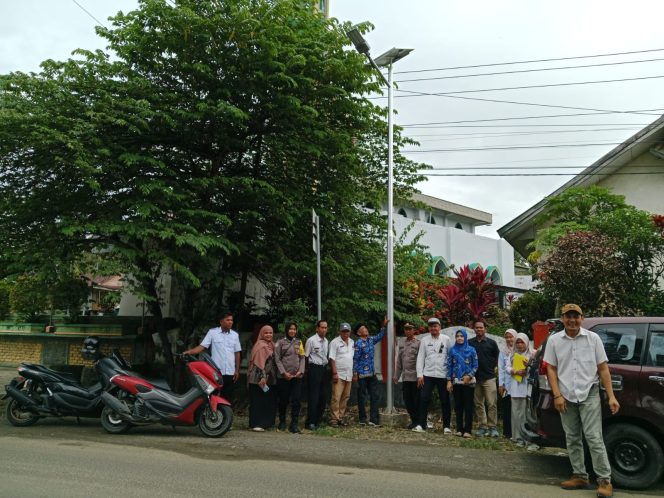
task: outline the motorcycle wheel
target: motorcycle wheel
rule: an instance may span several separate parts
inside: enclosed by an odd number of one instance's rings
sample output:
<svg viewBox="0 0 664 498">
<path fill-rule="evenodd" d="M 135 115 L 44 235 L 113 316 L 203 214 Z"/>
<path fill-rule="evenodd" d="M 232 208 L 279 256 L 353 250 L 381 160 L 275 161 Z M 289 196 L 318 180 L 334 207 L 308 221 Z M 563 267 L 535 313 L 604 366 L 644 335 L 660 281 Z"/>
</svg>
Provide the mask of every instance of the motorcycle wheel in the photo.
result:
<svg viewBox="0 0 664 498">
<path fill-rule="evenodd" d="M 6 417 L 11 424 L 17 427 L 26 427 L 35 424 L 40 417 L 36 414 L 23 409 L 16 399 L 11 398 L 7 404 L 6 409 Z"/>
<path fill-rule="evenodd" d="M 204 435 L 210 437 L 220 437 L 230 430 L 233 419 L 233 412 L 230 406 L 220 404 L 214 413 L 207 407 L 202 411 L 199 420 L 199 428 Z"/>
<path fill-rule="evenodd" d="M 101 416 L 101 422 L 102 426 L 108 433 L 115 434 L 119 434 L 127 432 L 130 428 L 132 424 L 129 422 L 120 418 L 115 411 L 108 407 L 104 407 Z"/>
</svg>

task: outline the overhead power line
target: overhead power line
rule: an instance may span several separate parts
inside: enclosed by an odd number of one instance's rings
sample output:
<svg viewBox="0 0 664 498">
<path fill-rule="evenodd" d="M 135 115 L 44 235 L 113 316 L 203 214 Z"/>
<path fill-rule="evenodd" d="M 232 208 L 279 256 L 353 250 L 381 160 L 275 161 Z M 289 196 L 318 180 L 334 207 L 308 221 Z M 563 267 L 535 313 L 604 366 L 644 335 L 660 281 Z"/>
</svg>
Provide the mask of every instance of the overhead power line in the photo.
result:
<svg viewBox="0 0 664 498">
<path fill-rule="evenodd" d="M 533 171 L 549 169 L 583 169 L 588 167 L 588 165 L 577 165 L 555 166 L 547 165 L 545 166 L 527 166 L 505 167 L 439 167 L 423 168 L 418 171 L 447 171 L 470 170 L 494 170 L 498 171 L 509 170 L 529 170 Z M 662 168 L 664 164 L 640 164 L 635 166 L 630 166 L 627 168 Z M 655 173 L 664 173 L 664 169 L 661 171 Z"/>
<path fill-rule="evenodd" d="M 457 125 L 453 124 L 436 126 L 436 122 L 431 125 L 401 125 L 402 128 L 423 129 L 435 130 L 440 128 L 444 129 L 449 128 L 525 128 L 552 127 L 566 127 L 589 126 L 624 126 L 628 125 L 636 128 L 640 128 L 649 125 L 650 123 L 635 124 L 631 123 L 590 123 L 586 124 L 582 123 L 566 124 L 487 124 L 479 125 L 461 124 Z M 470 122 L 476 122 L 471 120 Z"/>
<path fill-rule="evenodd" d="M 500 150 L 540 149 L 549 148 L 585 147 L 615 145 L 619 145 L 624 142 L 607 142 L 605 143 L 589 143 L 555 144 L 523 145 L 492 147 L 494 146 L 486 147 L 464 148 L 438 149 L 418 150 L 403 150 L 402 153 L 437 153 L 481 151 Z M 638 142 L 641 143 L 658 143 L 661 141 Z"/>
<path fill-rule="evenodd" d="M 469 78 L 474 77 L 529 73 L 549 71 L 590 68 L 631 64 L 663 61 L 664 58 L 649 59 L 632 61 L 624 61 L 605 63 L 570 66 L 553 67 L 504 71 L 485 73 L 477 73 L 460 75 L 442 76 L 421 78 L 403 79 L 396 81 L 397 84 L 409 82 L 430 81 L 452 79 Z"/>
<path fill-rule="evenodd" d="M 568 60 L 582 59 L 604 57 L 658 52 L 664 51 L 664 47 L 657 49 L 649 49 L 637 51 L 633 51 L 599 54 L 595 54 L 580 56 L 541 59 L 517 61 L 472 65 L 449 67 L 416 70 L 400 71 L 393 73 L 396 74 L 404 74 L 428 72 L 453 70 L 478 68 L 483 67 L 491 67 L 508 65 L 527 64 L 531 63 L 550 62 Z"/>
<path fill-rule="evenodd" d="M 91 13 L 76 0 L 72 0 L 73 2 L 90 17 L 101 27 L 107 27 L 100 21 Z"/>
<path fill-rule="evenodd" d="M 467 123 L 473 123 L 497 121 L 507 121 L 533 119 L 543 119 L 586 116 L 616 114 L 613 112 L 603 111 L 605 112 L 573 113 L 549 115 L 542 115 L 510 117 L 491 118 L 468 120 L 461 120 L 437 122 L 401 124 L 399 126 L 403 128 L 410 127 L 436 125 L 458 124 Z M 609 126 L 630 125 L 639 125 L 635 123 L 614 123 Z M 632 111 L 630 112 L 643 112 L 656 111 L 659 109 L 648 109 Z M 622 114 L 628 113 L 625 110 Z M 647 123 L 642 126 L 644 126 L 651 123 Z M 573 127 L 578 125 L 569 125 Z M 597 124 L 593 124 L 593 126 L 597 126 Z M 544 127 L 548 125 L 540 125 Z"/>
<path fill-rule="evenodd" d="M 473 93 L 516 90 L 540 88 L 562 87 L 584 85 L 634 81 L 639 81 L 664 78 L 664 75 L 658 75 L 654 76 L 648 76 L 629 78 L 625 78 L 602 80 L 545 84 L 535 85 L 527 85 L 511 87 L 503 87 L 468 90 L 462 90 L 442 92 L 431 93 L 417 92 L 420 94 L 410 95 L 398 95 L 393 98 L 410 98 L 424 96 L 443 96 L 460 94 Z M 386 96 L 369 97 L 371 100 L 388 98 Z M 405 92 L 405 90 L 397 89 L 400 92 Z"/>
<path fill-rule="evenodd" d="M 415 96 L 435 96 L 445 98 L 459 99 L 484 102 L 499 103 L 540 107 L 565 109 L 574 110 L 578 110 L 593 111 L 599 113 L 634 114 L 637 115 L 660 115 L 647 112 L 633 111 L 622 111 L 592 108 L 569 106 L 516 101 L 493 99 L 444 94 L 405 90 L 401 89 L 400 92 L 412 94 Z"/>
<path fill-rule="evenodd" d="M 632 127 L 610 128 L 586 129 L 560 130 L 526 131 L 486 133 L 488 132 L 464 133 L 430 134 L 422 134 L 418 133 L 406 135 L 408 138 L 412 138 L 420 141 L 437 140 L 439 139 L 421 139 L 418 137 L 459 137 L 482 138 L 494 138 L 514 136 L 526 136 L 531 135 L 577 133 L 582 132 L 586 133 L 612 131 L 628 131 L 641 128 L 637 126 Z M 450 140 L 458 140 L 458 138 L 450 138 Z"/>
<path fill-rule="evenodd" d="M 520 177 L 571 176 L 588 176 L 629 175 L 664 175 L 664 171 L 660 172 L 637 172 L 623 173 L 619 172 L 615 173 L 511 173 L 497 174 L 489 173 L 479 173 L 475 174 L 471 173 L 463 174 L 465 173 L 440 173 L 442 174 L 421 172 L 420 175 L 432 177 Z"/>
</svg>

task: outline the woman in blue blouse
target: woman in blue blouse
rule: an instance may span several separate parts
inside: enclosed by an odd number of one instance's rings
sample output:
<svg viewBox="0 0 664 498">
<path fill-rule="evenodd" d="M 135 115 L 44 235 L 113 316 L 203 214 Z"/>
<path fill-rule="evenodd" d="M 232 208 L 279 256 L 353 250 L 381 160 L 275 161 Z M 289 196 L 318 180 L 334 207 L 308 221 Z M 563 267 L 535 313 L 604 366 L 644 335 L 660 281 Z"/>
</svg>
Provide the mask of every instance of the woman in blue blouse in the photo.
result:
<svg viewBox="0 0 664 498">
<path fill-rule="evenodd" d="M 468 344 L 467 335 L 464 330 L 458 330 L 455 335 L 455 343 L 449 352 L 447 360 L 448 382 L 447 386 L 448 392 L 453 393 L 456 417 L 456 435 L 466 438 L 471 438 L 472 421 L 474 400 L 475 376 L 478 366 L 477 351 Z"/>
</svg>

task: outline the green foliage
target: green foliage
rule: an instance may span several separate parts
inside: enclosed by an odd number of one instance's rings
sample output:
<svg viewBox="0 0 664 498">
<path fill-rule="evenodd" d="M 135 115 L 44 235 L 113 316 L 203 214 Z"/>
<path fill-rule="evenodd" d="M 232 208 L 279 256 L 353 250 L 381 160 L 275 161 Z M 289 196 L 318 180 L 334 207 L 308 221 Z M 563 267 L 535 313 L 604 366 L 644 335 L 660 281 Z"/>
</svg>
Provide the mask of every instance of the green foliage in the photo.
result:
<svg viewBox="0 0 664 498">
<path fill-rule="evenodd" d="M 67 274 L 53 283 L 48 289 L 48 294 L 50 305 L 52 310 L 59 310 L 67 313 L 70 318 L 75 318 L 81 314 L 81 308 L 88 298 L 90 290 L 86 281 L 80 278 L 76 278 Z"/>
<path fill-rule="evenodd" d="M 101 303 L 100 303 L 104 311 L 111 312 L 115 309 L 117 305 L 119 305 L 122 298 L 121 292 L 108 292 L 102 296 Z"/>
<path fill-rule="evenodd" d="M 539 221 L 555 221 L 552 225 L 539 231 L 528 260 L 536 264 L 546 294 L 568 301 L 585 302 L 589 312 L 602 315 L 622 313 L 662 313 L 664 309 L 660 307 L 664 272 L 664 246 L 663 229 L 657 223 L 657 217 L 626 204 L 623 197 L 612 194 L 605 188 L 595 186 L 587 188 L 572 188 L 557 197 L 547 200 L 546 216 L 540 217 Z M 572 273 L 577 271 L 588 278 L 574 286 Z M 572 265 L 566 269 L 556 268 L 554 262 Z M 572 251 L 571 255 L 563 255 L 564 247 Z M 591 247 L 601 243 L 604 247 Z"/>
<path fill-rule="evenodd" d="M 0 280 L 0 319 L 5 319 L 9 316 L 10 308 L 10 303 L 9 298 L 11 286 L 9 282 Z"/>
<path fill-rule="evenodd" d="M 9 236 L 0 241 L 0 257 L 14 273 L 48 266 L 51 260 L 70 262 L 84 253 L 94 253 L 121 266 L 133 293 L 145 298 L 150 311 L 160 322 L 160 279 L 164 272 L 174 274 L 186 297 L 182 320 L 189 331 L 221 310 L 233 282 L 240 281 L 238 305 L 244 310 L 248 275 L 283 288 L 285 302 L 302 302 L 315 314 L 315 258 L 310 249 L 310 209 L 314 206 L 321 219 L 325 316 L 384 313 L 384 304 L 371 292 L 385 287 L 383 249 L 384 220 L 379 213 L 359 208 L 369 203 L 379 205 L 385 196 L 386 112 L 366 97 L 380 90 L 380 81 L 361 55 L 348 49 L 347 25 L 312 12 L 309 2 L 257 0 L 179 0 L 176 7 L 164 1 L 141 0 L 137 10 L 114 16 L 111 28 L 97 28 L 113 54 L 80 50 L 66 62 L 45 61 L 39 74 L 14 73 L 0 77 L 0 230 Z M 395 190 L 402 196 L 409 196 L 422 165 L 407 160 L 398 151 L 408 140 L 395 130 Z"/>
<path fill-rule="evenodd" d="M 35 322 L 43 314 L 47 307 L 47 290 L 42 280 L 34 275 L 24 274 L 17 277 L 10 290 L 9 299 L 11 310 L 22 320 L 28 322 Z"/>
<path fill-rule="evenodd" d="M 532 333 L 531 325 L 536 321 L 542 321 L 556 316 L 555 301 L 549 298 L 541 292 L 535 291 L 528 291 L 510 304 L 508 314 L 513 327 L 519 332 L 530 334 Z"/>
<path fill-rule="evenodd" d="M 462 267 L 454 270 L 454 277 L 450 279 L 440 279 L 436 281 L 427 280 L 420 278 L 413 290 L 412 299 L 418 303 L 421 317 L 424 322 L 429 318 L 434 316 L 440 319 L 443 326 L 450 326 L 459 325 L 470 326 L 473 320 L 479 318 L 485 318 L 494 304 L 496 298 L 493 283 L 487 279 L 487 271 L 479 266 L 471 270 L 467 264 Z M 496 321 L 502 323 L 500 319 Z"/>
<path fill-rule="evenodd" d="M 628 284 L 629 278 L 622 263 L 615 240 L 598 232 L 574 232 L 560 239 L 555 250 L 548 255 L 539 265 L 542 285 L 552 296 L 563 302 L 572 302 L 580 305 L 587 316 L 619 316 L 625 314 L 634 314 L 637 310 L 629 308 Z"/>
<path fill-rule="evenodd" d="M 545 212 L 536 219 L 537 225 L 552 220 L 558 223 L 572 222 L 581 225 L 588 223 L 593 219 L 627 206 L 623 195 L 612 194 L 608 188 L 594 185 L 587 187 L 572 187 L 557 196 L 547 199 Z"/>
</svg>

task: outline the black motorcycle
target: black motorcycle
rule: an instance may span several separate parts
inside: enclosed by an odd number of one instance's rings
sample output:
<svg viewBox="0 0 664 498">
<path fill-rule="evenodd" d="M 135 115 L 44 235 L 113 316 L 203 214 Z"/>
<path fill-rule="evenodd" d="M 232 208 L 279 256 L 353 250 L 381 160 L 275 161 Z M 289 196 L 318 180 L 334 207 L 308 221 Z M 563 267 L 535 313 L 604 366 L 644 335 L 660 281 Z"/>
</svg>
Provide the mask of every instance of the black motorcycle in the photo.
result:
<svg viewBox="0 0 664 498">
<path fill-rule="evenodd" d="M 81 351 L 84 358 L 94 361 L 94 367 L 99 380 L 95 385 L 85 387 L 78 382 L 72 374 L 52 370 L 42 365 L 23 363 L 17 368 L 19 376 L 15 378 L 5 387 L 6 393 L 3 399 L 11 398 L 6 406 L 6 418 L 13 426 L 23 427 L 33 425 L 40 418 L 48 416 L 62 417 L 67 416 L 98 418 L 104 407 L 101 395 L 105 387 L 109 385 L 111 377 L 117 374 L 128 374 L 130 366 L 116 349 L 110 356 L 103 355 L 99 349 L 99 340 L 95 337 L 87 337 Z"/>
</svg>

